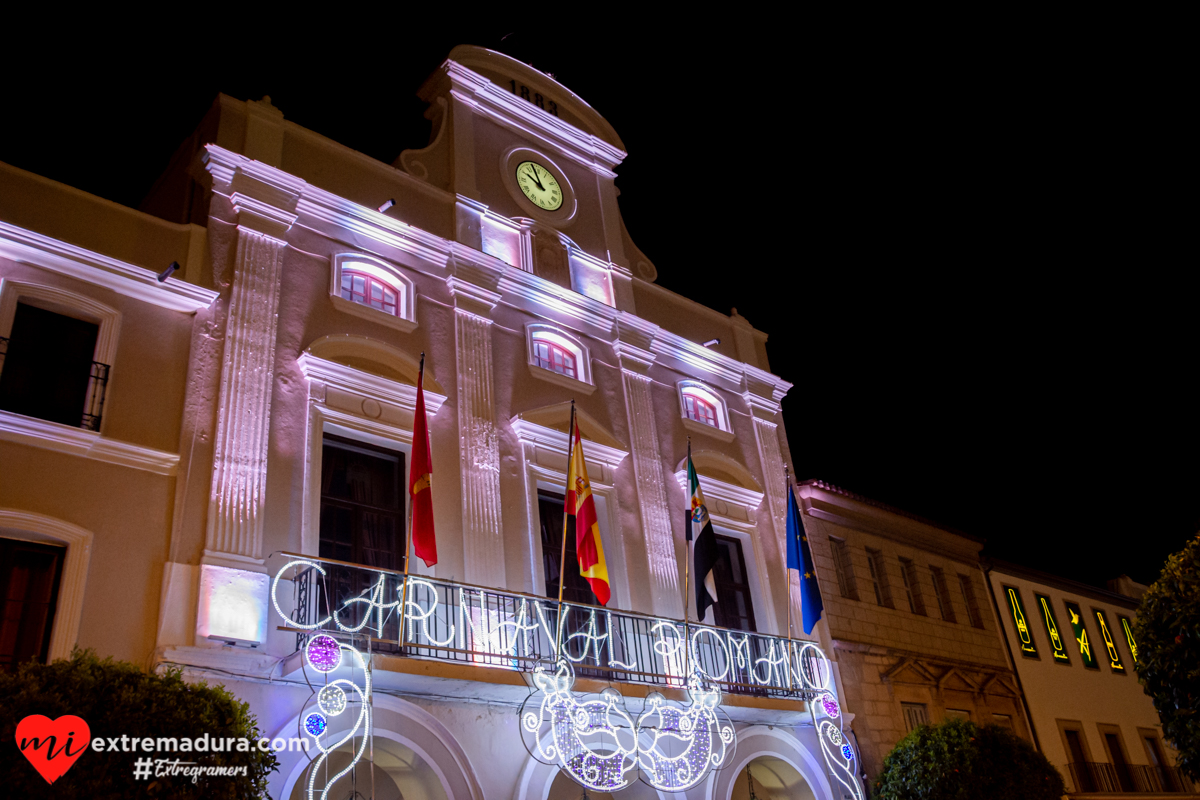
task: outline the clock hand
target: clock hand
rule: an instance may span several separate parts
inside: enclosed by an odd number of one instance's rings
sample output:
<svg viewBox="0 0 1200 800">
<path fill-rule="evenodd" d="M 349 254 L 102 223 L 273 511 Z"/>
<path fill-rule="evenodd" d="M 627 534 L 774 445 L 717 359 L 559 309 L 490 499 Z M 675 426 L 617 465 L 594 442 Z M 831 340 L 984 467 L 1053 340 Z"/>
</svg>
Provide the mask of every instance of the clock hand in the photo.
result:
<svg viewBox="0 0 1200 800">
<path fill-rule="evenodd" d="M 545 188 L 540 180 L 540 178 L 537 174 L 536 166 L 531 165 L 530 172 L 538 186 L 541 191 L 545 191 Z"/>
</svg>

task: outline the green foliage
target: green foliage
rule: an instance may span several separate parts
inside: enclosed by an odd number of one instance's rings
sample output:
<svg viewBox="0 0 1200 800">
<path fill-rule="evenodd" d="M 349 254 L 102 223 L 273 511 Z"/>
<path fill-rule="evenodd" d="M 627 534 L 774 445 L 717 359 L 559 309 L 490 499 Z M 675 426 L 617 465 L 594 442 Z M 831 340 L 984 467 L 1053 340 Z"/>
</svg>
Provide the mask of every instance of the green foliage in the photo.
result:
<svg viewBox="0 0 1200 800">
<path fill-rule="evenodd" d="M 134 763 L 143 753 L 85 751 L 68 771 L 50 787 L 15 745 L 15 727 L 26 716 L 40 714 L 53 720 L 64 715 L 77 715 L 89 724 L 92 738 L 194 737 L 246 737 L 256 743 L 260 735 L 247 703 L 240 702 L 223 687 L 186 683 L 177 670 L 161 675 L 149 673 L 132 664 L 99 658 L 92 651 L 76 651 L 71 659 L 46 664 L 26 663 L 14 674 L 0 674 L 0 784 L 6 797 L 69 797 L 128 800 L 135 797 L 176 798 L 267 798 L 267 776 L 279 767 L 275 754 L 251 747 L 249 752 L 215 753 L 151 753 L 150 758 L 167 758 L 218 766 L 247 766 L 247 775 L 199 777 L 194 785 L 190 777 L 178 776 L 133 780 Z"/>
<path fill-rule="evenodd" d="M 1138 652 L 1135 668 L 1146 693 L 1152 698 L 1163 725 L 1164 736 L 1178 752 L 1177 765 L 1194 779 L 1200 780 L 1200 535 L 1181 551 L 1169 558 L 1157 582 L 1152 585 L 1143 598 L 1134 629 Z"/>
<path fill-rule="evenodd" d="M 979 727 L 965 720 L 949 720 L 937 726 L 921 725 L 898 743 L 885 759 L 879 781 L 876 785 L 876 796 L 881 800 L 1037 800 L 1059 800 L 1065 791 L 1061 776 L 1048 761 L 1029 744 L 1006 729 L 996 726 Z"/>
</svg>

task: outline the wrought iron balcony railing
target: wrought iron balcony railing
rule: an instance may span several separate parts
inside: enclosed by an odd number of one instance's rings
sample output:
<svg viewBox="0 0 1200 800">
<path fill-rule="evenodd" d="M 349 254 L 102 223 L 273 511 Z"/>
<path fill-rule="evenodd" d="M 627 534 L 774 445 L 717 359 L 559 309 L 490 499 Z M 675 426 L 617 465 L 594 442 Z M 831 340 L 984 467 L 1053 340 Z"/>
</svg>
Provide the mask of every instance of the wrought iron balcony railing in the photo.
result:
<svg viewBox="0 0 1200 800">
<path fill-rule="evenodd" d="M 1073 762 L 1067 765 L 1075 793 L 1193 793 L 1195 789 L 1191 781 L 1180 770 L 1172 767 L 1122 764 L 1116 765 L 1105 762 Z"/>
<path fill-rule="evenodd" d="M 275 608 L 289 624 L 280 627 L 297 632 L 297 650 L 315 633 L 370 635 L 374 652 L 516 670 L 528 670 L 540 660 L 554 658 L 557 638 L 579 677 L 665 686 L 682 686 L 693 668 L 728 693 L 799 699 L 819 697 L 831 683 L 829 661 L 813 642 L 689 623 L 656 617 L 594 606 L 564 603 L 561 610 L 556 600 L 410 575 L 402 640 L 399 610 L 404 582 L 403 573 L 314 557 L 285 554 L 271 590 Z M 286 605 L 288 592 L 281 579 L 293 580 L 290 614 Z"/>
</svg>

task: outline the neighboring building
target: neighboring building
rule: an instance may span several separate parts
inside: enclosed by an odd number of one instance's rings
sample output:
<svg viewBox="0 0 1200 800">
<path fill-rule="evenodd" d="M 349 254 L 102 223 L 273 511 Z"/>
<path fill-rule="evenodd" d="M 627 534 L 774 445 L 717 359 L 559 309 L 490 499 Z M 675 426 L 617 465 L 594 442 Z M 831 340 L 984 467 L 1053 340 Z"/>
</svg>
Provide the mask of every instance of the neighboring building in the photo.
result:
<svg viewBox="0 0 1200 800">
<path fill-rule="evenodd" d="M 1194 792 L 1196 787 L 1174 767 L 1175 753 L 1163 739 L 1159 717 L 1136 677 L 1137 644 L 1132 631 L 1139 600 L 1007 563 L 991 562 L 988 566 L 988 580 L 1004 624 L 1006 645 L 1013 655 L 1042 753 L 1060 770 L 1071 794 L 1105 793 L 1109 796 Z M 1138 595 L 1147 588 L 1125 578 L 1116 584 Z"/>
<path fill-rule="evenodd" d="M 980 724 L 1001 724 L 1030 739 L 1016 679 L 1005 652 L 979 567 L 981 541 L 820 481 L 807 481 L 797 487 L 821 585 L 829 633 L 867 773 L 874 780 L 891 748 L 917 725 L 961 716 Z"/>
<path fill-rule="evenodd" d="M 297 736 L 316 705 L 313 664 L 299 650 L 320 627 L 372 655 L 373 762 L 354 771 L 354 789 L 379 798 L 574 799 L 580 792 L 559 770 L 533 759 L 520 742 L 527 672 L 552 644 L 544 614 L 555 614 L 570 405 L 575 400 L 612 588 L 611 615 L 590 613 L 591 591 L 568 564 L 566 636 L 578 663 L 578 692 L 617 687 L 634 710 L 653 688 L 680 702 L 686 451 L 689 440 L 724 558 L 717 572 L 716 628 L 691 625 L 696 660 L 723 680 L 722 707 L 737 726 L 740 744 L 729 765 L 679 797 L 727 800 L 755 790 L 759 797 L 839 799 L 859 795 L 853 776 L 829 767 L 830 741 L 842 752 L 838 707 L 804 680 L 846 691 L 832 669 L 815 673 L 786 638 L 789 596 L 783 576 L 786 441 L 779 403 L 791 386 L 768 371 L 764 332 L 655 286 L 656 268 L 634 245 L 621 220 L 614 180 L 624 146 L 607 122 L 569 90 L 525 65 L 484 49 L 458 47 L 421 89 L 433 127 L 429 145 L 385 165 L 289 122 L 272 104 L 219 98 L 138 213 L 4 166 L 0 198 L 0 335 L 10 340 L 0 377 L 0 539 L 8 592 L 5 658 L 66 656 L 73 645 L 223 684 L 246 701 L 270 737 Z M 992 630 L 971 628 L 972 611 L 953 599 L 960 623 L 929 623 L 940 647 L 870 636 L 845 627 L 855 614 L 830 602 L 834 633 L 858 675 L 885 660 L 897 687 L 911 674 L 940 679 L 936 692 L 918 692 L 936 717 L 946 707 L 1010 714 L 1006 672 Z M 395 607 L 404 546 L 418 366 L 424 353 L 439 561 L 431 570 L 418 560 L 403 653 L 396 614 L 351 632 L 328 617 L 354 613 L 355 594 Z M 863 546 L 919 555 L 879 534 L 823 525 L 849 541 L 860 586 L 867 588 Z M 284 752 L 270 791 L 279 798 L 303 796 L 308 758 Z M 967 562 L 975 543 L 904 519 L 900 531 L 917 528 Z M 958 560 L 921 555 L 957 583 Z M 619 797 L 640 800 L 664 795 L 637 782 Z M 351 762 L 349 745 L 329 759 L 327 775 Z M 57 381 L 47 395 L 26 379 L 36 371 Z M 174 260 L 182 269 L 161 283 L 155 276 Z M 342 699 L 321 697 L 330 722 Z M 966 685 L 980 692 L 978 702 L 956 699 Z M 873 698 L 864 720 L 884 713 Z"/>
</svg>

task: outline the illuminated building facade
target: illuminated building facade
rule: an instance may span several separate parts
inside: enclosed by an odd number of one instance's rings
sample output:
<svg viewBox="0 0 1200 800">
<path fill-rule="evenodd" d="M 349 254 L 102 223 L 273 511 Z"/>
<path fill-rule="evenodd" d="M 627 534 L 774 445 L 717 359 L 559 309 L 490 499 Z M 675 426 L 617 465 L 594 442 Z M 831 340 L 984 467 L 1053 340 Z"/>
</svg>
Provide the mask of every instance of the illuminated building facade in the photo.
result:
<svg viewBox="0 0 1200 800">
<path fill-rule="evenodd" d="M 1000 724 L 1031 740 L 1015 675 L 1004 650 L 979 563 L 982 541 L 820 481 L 808 481 L 797 487 L 822 589 L 833 654 L 838 662 L 866 772 L 874 778 L 891 748 L 917 725 L 961 716 L 979 724 Z"/>
<path fill-rule="evenodd" d="M 301 797 L 326 783 L 380 798 L 577 798 L 581 779 L 626 798 L 687 797 L 861 798 L 843 679 L 816 647 L 788 640 L 783 556 L 786 443 L 779 403 L 791 386 L 769 372 L 763 332 L 656 286 L 656 266 L 637 249 L 621 221 L 614 178 L 625 148 L 608 123 L 569 90 L 523 64 L 479 48 L 457 48 L 420 90 L 433 126 L 429 144 L 384 165 L 290 122 L 268 100 L 243 102 L 221 96 L 137 213 L 7 167 L 0 199 L 0 334 L 9 346 L 0 373 L 0 540 L 38 578 L 21 600 L 30 612 L 11 659 L 66 656 L 74 645 L 224 684 L 250 704 L 265 734 L 346 743 L 319 757 L 283 753 L 272 796 Z M 568 421 L 574 399 L 613 593 L 600 611 L 561 544 Z M 688 436 L 720 548 L 719 601 L 704 625 L 683 625 L 685 466 Z M 439 560 L 402 581 L 418 369 L 423 353 Z M 619 749 L 584 756 L 567 723 L 582 715 L 600 719 Z M 48 364 L 72 394 L 56 406 L 27 377 Z M 688 731 L 686 755 L 657 742 L 655 731 Z M 557 621 L 558 566 L 565 555 L 567 612 Z M 560 638 L 568 661 L 547 666 Z"/>
<path fill-rule="evenodd" d="M 1133 629 L 1141 588 L 1127 579 L 1114 583 L 1129 594 L 1106 591 L 1008 563 L 988 563 L 987 578 L 1001 616 L 1006 645 L 1014 658 L 1040 748 L 1061 773 L 1070 794 L 1138 797 L 1153 794 L 1196 797 L 1194 784 L 1174 768 L 1175 752 L 1163 739 L 1161 723 L 1150 698 L 1144 693 L 1135 673 L 1137 643 Z"/>
</svg>

